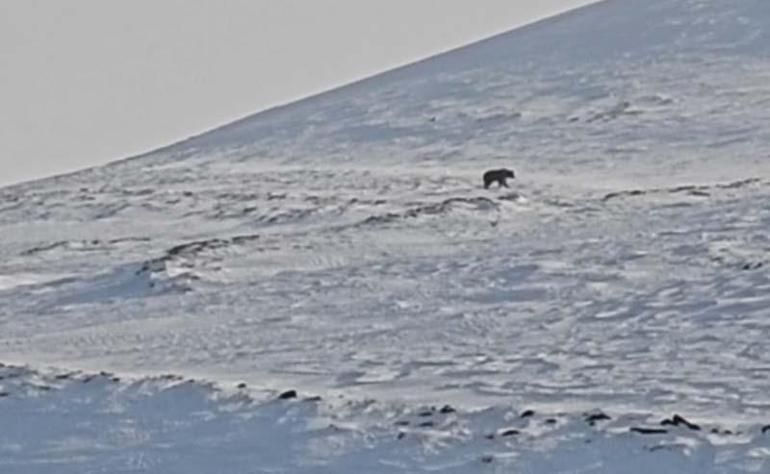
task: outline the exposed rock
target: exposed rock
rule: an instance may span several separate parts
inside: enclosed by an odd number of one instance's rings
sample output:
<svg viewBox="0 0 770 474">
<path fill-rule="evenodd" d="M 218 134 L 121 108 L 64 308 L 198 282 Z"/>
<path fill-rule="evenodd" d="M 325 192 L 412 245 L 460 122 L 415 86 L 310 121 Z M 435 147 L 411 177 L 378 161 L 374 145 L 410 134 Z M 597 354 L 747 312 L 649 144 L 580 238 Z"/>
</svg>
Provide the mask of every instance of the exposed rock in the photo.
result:
<svg viewBox="0 0 770 474">
<path fill-rule="evenodd" d="M 297 392 L 294 390 L 290 390 L 280 394 L 278 398 L 282 400 L 294 399 L 297 398 Z"/>
<path fill-rule="evenodd" d="M 648 435 L 653 434 L 664 434 L 668 433 L 668 430 L 659 428 L 632 427 L 631 426 L 630 431 L 636 433 Z"/>
<path fill-rule="evenodd" d="M 690 422 L 681 416 L 676 414 L 670 419 L 665 419 L 661 421 L 661 425 L 664 426 L 670 425 L 675 426 L 684 426 L 692 430 L 699 431 L 701 430 L 700 426 Z"/>
<path fill-rule="evenodd" d="M 599 412 L 591 413 L 585 415 L 585 421 L 592 425 L 599 421 L 604 421 L 611 420 L 611 417 L 600 411 Z"/>
</svg>

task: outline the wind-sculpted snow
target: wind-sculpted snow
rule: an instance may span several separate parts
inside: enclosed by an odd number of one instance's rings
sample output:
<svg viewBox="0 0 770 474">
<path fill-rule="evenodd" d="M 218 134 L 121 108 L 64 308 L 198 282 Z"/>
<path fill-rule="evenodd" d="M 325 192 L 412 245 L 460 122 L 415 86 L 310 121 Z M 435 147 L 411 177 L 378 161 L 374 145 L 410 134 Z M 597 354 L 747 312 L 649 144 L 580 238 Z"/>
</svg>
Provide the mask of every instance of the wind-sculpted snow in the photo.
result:
<svg viewBox="0 0 770 474">
<path fill-rule="evenodd" d="M 514 460 L 523 472 L 575 472 L 605 456 L 593 472 L 615 472 L 626 457 L 635 459 L 624 472 L 648 472 L 667 465 L 670 472 L 763 472 L 769 449 L 756 427 L 770 423 L 770 318 L 770 40 L 770 9 L 766 0 L 631 0 L 605 2 L 314 98 L 257 115 L 147 155 L 76 173 L 0 189 L 0 360 L 127 374 L 177 373 L 226 385 L 240 380 L 256 391 L 288 389 L 382 407 L 450 406 L 459 413 L 488 410 L 496 415 L 470 417 L 498 440 L 529 430 L 500 406 L 556 414 L 556 437 L 539 438 L 514 450 L 479 444 L 459 448 L 440 433 L 431 438 L 428 459 L 420 443 L 399 461 L 400 441 L 442 425 L 454 415 L 402 425 L 394 434 L 386 411 L 353 410 L 347 422 L 372 421 L 375 431 L 331 442 L 342 454 L 319 472 L 345 472 L 358 464 L 369 434 L 383 457 L 382 472 L 444 469 L 475 473 L 482 458 L 506 472 Z M 618 429 L 586 443 L 583 412 L 608 412 Z M 483 189 L 482 172 L 503 167 L 517 170 L 510 188 Z M 710 436 L 712 427 L 738 444 Z M 665 444 L 639 437 L 662 435 Z M 169 472 L 148 464 L 144 472 Z M 689 430 L 690 421 L 708 429 Z"/>
<path fill-rule="evenodd" d="M 450 405 L 417 407 L 379 403 L 373 400 L 326 399 L 287 391 L 282 395 L 254 391 L 244 384 L 226 386 L 167 374 L 128 380 L 110 373 L 35 371 L 24 367 L 1 366 L 0 375 L 0 468 L 5 473 L 159 472 L 168 473 L 213 472 L 360 472 L 361 468 L 371 473 L 420 472 L 476 473 L 482 470 L 497 472 L 625 472 L 732 473 L 765 472 L 770 465 L 766 452 L 770 447 L 770 427 L 754 424 L 698 424 L 680 415 L 664 416 L 651 413 L 608 414 L 598 410 L 579 413 L 544 413 L 507 406 L 461 412 Z"/>
<path fill-rule="evenodd" d="M 515 191 L 486 191 L 470 177 L 376 171 L 337 170 L 328 173 L 306 171 L 289 183 L 284 172 L 257 173 L 230 184 L 226 193 L 193 186 L 150 193 L 125 192 L 94 197 L 101 207 L 123 207 L 123 211 L 105 219 L 81 218 L 94 210 L 52 207 L 46 212 L 76 226 L 60 225 L 52 242 L 29 240 L 43 222 L 16 223 L 6 239 L 6 265 L 29 274 L 59 274 L 60 278 L 1 290 L 6 302 L 2 310 L 5 352 L 15 358 L 133 371 L 159 367 L 195 373 L 237 375 L 251 382 L 289 379 L 322 392 L 341 390 L 384 398 L 403 397 L 416 385 L 423 401 L 463 399 L 473 404 L 513 400 L 522 403 L 589 405 L 598 398 L 610 407 L 635 406 L 646 409 L 687 406 L 718 417 L 726 396 L 741 402 L 734 408 L 743 417 L 761 416 L 768 385 L 761 375 L 770 365 L 764 346 L 770 283 L 767 272 L 770 185 L 763 179 L 604 193 L 523 182 Z M 41 199 L 24 196 L 37 210 Z M 227 206 L 237 217 L 217 214 Z"/>
</svg>

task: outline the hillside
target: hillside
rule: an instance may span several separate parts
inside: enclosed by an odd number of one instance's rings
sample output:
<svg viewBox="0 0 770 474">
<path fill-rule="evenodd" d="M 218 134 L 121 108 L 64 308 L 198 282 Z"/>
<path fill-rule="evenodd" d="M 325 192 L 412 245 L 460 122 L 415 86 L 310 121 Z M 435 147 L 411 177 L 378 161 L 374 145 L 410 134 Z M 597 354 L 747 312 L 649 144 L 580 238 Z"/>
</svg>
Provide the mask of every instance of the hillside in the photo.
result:
<svg viewBox="0 0 770 474">
<path fill-rule="evenodd" d="M 479 472 L 480 464 L 501 472 L 764 472 L 770 469 L 770 358 L 767 341 L 770 306 L 770 5 L 764 0 L 608 0 L 312 98 L 252 116 L 155 152 L 77 173 L 0 189 L 0 361 L 10 365 L 0 372 L 0 424 L 14 429 L 0 433 L 0 472 L 72 472 L 212 472 L 216 466 L 238 472 Z M 482 171 L 503 166 L 517 170 L 510 188 L 482 188 Z M 298 398 L 274 400 L 291 389 Z M 57 428 L 40 439 L 46 424 Z"/>
</svg>

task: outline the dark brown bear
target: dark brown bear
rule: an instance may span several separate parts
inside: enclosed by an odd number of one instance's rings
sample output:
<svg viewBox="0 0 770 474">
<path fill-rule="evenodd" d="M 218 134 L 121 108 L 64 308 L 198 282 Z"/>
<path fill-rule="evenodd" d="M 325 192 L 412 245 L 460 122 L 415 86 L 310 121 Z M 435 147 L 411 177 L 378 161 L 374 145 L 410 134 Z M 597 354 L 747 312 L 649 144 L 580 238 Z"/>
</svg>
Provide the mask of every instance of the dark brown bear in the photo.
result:
<svg viewBox="0 0 770 474">
<path fill-rule="evenodd" d="M 488 189 L 492 183 L 497 182 L 500 187 L 508 187 L 506 180 L 509 178 L 514 179 L 515 175 L 513 171 L 508 169 L 498 169 L 496 170 L 490 170 L 484 173 L 483 177 L 484 185 L 485 189 Z"/>
</svg>

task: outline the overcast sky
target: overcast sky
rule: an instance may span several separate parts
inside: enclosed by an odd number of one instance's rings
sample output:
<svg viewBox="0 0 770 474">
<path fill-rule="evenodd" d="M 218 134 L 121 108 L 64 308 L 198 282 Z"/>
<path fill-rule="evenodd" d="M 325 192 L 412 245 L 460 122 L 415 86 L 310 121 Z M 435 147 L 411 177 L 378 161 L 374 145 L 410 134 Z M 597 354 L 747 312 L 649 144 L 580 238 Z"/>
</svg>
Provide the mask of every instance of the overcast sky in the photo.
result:
<svg viewBox="0 0 770 474">
<path fill-rule="evenodd" d="M 277 104 L 288 102 L 591 2 L 587 0 L 53 0 L 0 0 L 0 185 L 86 167 L 147 151 Z"/>
</svg>

